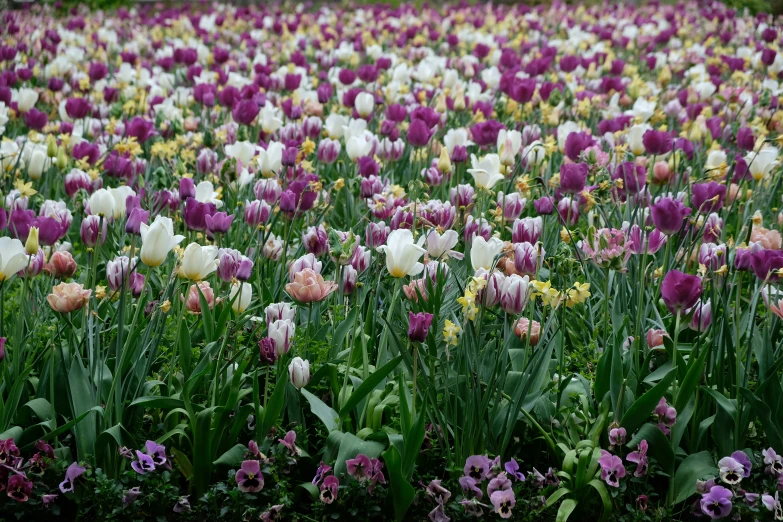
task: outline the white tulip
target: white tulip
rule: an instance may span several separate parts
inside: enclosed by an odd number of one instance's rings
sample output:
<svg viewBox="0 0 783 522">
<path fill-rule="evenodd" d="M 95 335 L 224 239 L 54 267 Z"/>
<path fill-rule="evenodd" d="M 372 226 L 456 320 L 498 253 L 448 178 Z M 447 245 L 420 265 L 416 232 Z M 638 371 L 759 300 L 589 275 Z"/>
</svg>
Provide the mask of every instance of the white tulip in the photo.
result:
<svg viewBox="0 0 783 522">
<path fill-rule="evenodd" d="M 453 128 L 448 130 L 443 139 L 443 142 L 447 149 L 450 156 L 453 155 L 454 149 L 458 146 L 465 147 L 473 145 L 474 143 L 468 139 L 468 131 L 464 128 Z"/>
<path fill-rule="evenodd" d="M 513 130 L 508 131 L 502 128 L 498 134 L 497 145 L 499 156 L 502 164 L 508 166 L 515 164 L 515 159 L 522 145 L 522 135 L 519 131 Z"/>
<path fill-rule="evenodd" d="M 481 236 L 477 235 L 473 240 L 470 254 L 472 266 L 474 271 L 483 268 L 490 271 L 495 261 L 495 259 L 500 253 L 504 246 L 504 241 L 492 236 L 488 242 Z"/>
<path fill-rule="evenodd" d="M 142 243 L 140 254 L 142 262 L 151 267 L 160 266 L 165 260 L 169 252 L 185 238 L 181 235 L 174 235 L 173 228 L 173 222 L 170 218 L 158 215 L 150 226 L 142 222 L 140 228 L 140 232 Z"/>
<path fill-rule="evenodd" d="M 281 143 L 273 141 L 268 144 L 267 150 L 260 149 L 257 159 L 257 164 L 260 171 L 266 176 L 276 174 L 282 170 L 282 156 L 285 146 Z"/>
<path fill-rule="evenodd" d="M 448 230 L 441 234 L 437 232 L 434 228 L 427 236 L 425 245 L 430 258 L 437 259 L 446 254 L 457 259 L 461 259 L 465 256 L 463 254 L 452 250 L 457 244 L 459 240 L 459 234 L 454 230 Z"/>
<path fill-rule="evenodd" d="M 580 126 L 576 123 L 572 121 L 566 121 L 557 128 L 557 137 L 558 147 L 561 153 L 565 151 L 565 143 L 568 136 L 569 135 L 574 132 L 580 132 L 581 130 Z"/>
<path fill-rule="evenodd" d="M 761 180 L 769 174 L 776 165 L 779 152 L 777 148 L 773 147 L 765 147 L 756 153 L 750 152 L 745 159 L 752 177 L 757 181 Z"/>
<path fill-rule="evenodd" d="M 527 161 L 529 165 L 540 165 L 546 160 L 546 149 L 543 143 L 539 140 L 535 140 L 525 147 L 522 154 L 523 159 Z"/>
<path fill-rule="evenodd" d="M 632 108 L 628 113 L 633 116 L 639 118 L 644 122 L 646 122 L 653 116 L 657 103 L 654 101 L 649 101 L 639 96 L 635 102 Z"/>
<path fill-rule="evenodd" d="M 40 179 L 44 171 L 51 162 L 50 161 L 47 154 L 46 146 L 40 145 L 36 145 L 31 151 L 27 165 L 28 173 L 31 179 L 36 180 Z"/>
<path fill-rule="evenodd" d="M 303 360 L 299 357 L 295 357 L 289 365 L 289 374 L 292 384 L 298 389 L 305 387 L 308 383 L 310 379 L 310 368 L 309 361 Z"/>
<path fill-rule="evenodd" d="M 233 158 L 245 165 L 249 165 L 256 153 L 257 146 L 247 141 L 238 141 L 233 144 L 227 145 L 225 147 L 226 156 Z"/>
<path fill-rule="evenodd" d="M 5 103 L 0 101 L 0 137 L 5 131 L 5 124 L 9 121 L 8 110 L 9 110 Z"/>
<path fill-rule="evenodd" d="M 223 205 L 223 201 L 217 198 L 218 194 L 214 189 L 214 187 L 212 183 L 208 181 L 201 181 L 195 188 L 195 199 L 202 203 L 213 203 L 219 210 Z"/>
<path fill-rule="evenodd" d="M 180 267 L 178 273 L 179 278 L 188 279 L 194 281 L 201 281 L 217 269 L 218 263 L 216 259 L 218 254 L 218 250 L 216 246 L 202 246 L 196 243 L 190 243 L 185 249 Z"/>
<path fill-rule="evenodd" d="M 343 127 L 347 124 L 348 120 L 346 117 L 332 112 L 326 119 L 324 124 L 324 128 L 331 139 L 340 139 L 344 136 L 344 131 Z"/>
<path fill-rule="evenodd" d="M 0 282 L 10 279 L 18 272 L 26 267 L 28 263 L 28 256 L 22 242 L 18 239 L 7 237 L 0 237 Z"/>
<path fill-rule="evenodd" d="M 278 111 L 272 104 L 268 103 L 260 110 L 259 116 L 259 120 L 261 123 L 262 130 L 267 134 L 272 134 L 278 130 L 283 125 L 283 121 L 280 117 Z"/>
<path fill-rule="evenodd" d="M 377 247 L 378 251 L 385 253 L 387 269 L 392 276 L 397 278 L 401 278 L 409 275 L 413 276 L 418 274 L 425 268 L 418 261 L 426 251 L 423 247 L 415 243 L 411 231 L 406 229 L 398 229 L 390 233 L 387 239 L 387 244 Z M 420 242 L 425 239 L 422 235 Z"/>
<path fill-rule="evenodd" d="M 346 146 L 346 151 L 350 159 L 354 161 L 361 157 L 368 156 L 372 149 L 372 143 L 368 141 L 362 136 L 355 136 L 348 139 Z"/>
<path fill-rule="evenodd" d="M 643 144 L 643 136 L 645 132 L 652 129 L 651 125 L 644 123 L 646 124 L 638 124 L 629 128 L 626 135 L 626 141 L 628 144 L 632 153 L 638 155 L 644 154 L 646 150 Z"/>
<path fill-rule="evenodd" d="M 103 216 L 108 219 L 114 217 L 115 200 L 109 190 L 101 188 L 95 191 L 89 198 L 89 205 L 90 213 L 93 215 Z"/>
<path fill-rule="evenodd" d="M 136 196 L 136 193 L 129 186 L 120 186 L 120 187 L 108 189 L 114 200 L 114 204 L 113 217 L 116 219 L 123 217 L 126 213 L 126 206 L 128 196 Z"/>
<path fill-rule="evenodd" d="M 727 155 L 725 151 L 719 149 L 710 151 L 705 162 L 704 171 L 710 171 L 719 168 L 721 164 L 726 163 L 727 161 Z"/>
<path fill-rule="evenodd" d="M 34 107 L 39 97 L 38 93 L 34 89 L 26 88 L 22 88 L 17 91 L 15 99 L 17 103 L 20 112 L 26 112 Z"/>
<path fill-rule="evenodd" d="M 500 171 L 501 164 L 500 157 L 496 154 L 491 154 L 485 155 L 480 161 L 472 153 L 471 158 L 472 168 L 466 170 L 473 176 L 477 188 L 490 189 L 499 181 L 506 178 Z"/>
<path fill-rule="evenodd" d="M 291 342 L 295 334 L 295 323 L 289 319 L 279 319 L 268 324 L 268 329 L 267 336 L 274 341 L 276 353 L 281 356 L 288 352 L 291 346 Z"/>
<path fill-rule="evenodd" d="M 373 95 L 366 92 L 362 92 L 356 96 L 354 106 L 358 114 L 362 117 L 367 117 L 373 113 L 375 106 L 375 99 Z"/>
<path fill-rule="evenodd" d="M 19 152 L 19 145 L 15 141 L 5 140 L 0 143 L 0 166 L 4 170 L 6 170 L 17 162 L 17 155 Z"/>
<path fill-rule="evenodd" d="M 243 313 L 248 307 L 252 298 L 252 286 L 246 282 L 239 282 L 232 284 L 229 296 L 229 300 L 231 301 L 233 310 L 238 314 Z"/>
</svg>

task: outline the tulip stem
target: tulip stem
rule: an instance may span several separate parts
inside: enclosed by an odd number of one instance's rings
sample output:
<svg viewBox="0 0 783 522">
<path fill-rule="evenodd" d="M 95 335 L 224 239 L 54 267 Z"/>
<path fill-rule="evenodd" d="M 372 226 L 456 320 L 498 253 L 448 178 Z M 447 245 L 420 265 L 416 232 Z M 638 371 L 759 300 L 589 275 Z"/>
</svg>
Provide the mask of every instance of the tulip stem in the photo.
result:
<svg viewBox="0 0 783 522">
<path fill-rule="evenodd" d="M 678 334 L 680 326 L 681 316 L 681 312 L 678 308 L 676 315 L 675 324 L 673 335 L 672 365 L 674 372 L 674 378 L 672 384 L 672 401 L 676 403 L 677 395 L 677 384 L 678 380 L 677 376 L 678 356 Z"/>
<path fill-rule="evenodd" d="M 412 417 L 416 417 L 416 409 L 417 387 L 418 360 L 418 343 L 414 341 L 413 354 L 413 382 L 412 405 Z"/>
<path fill-rule="evenodd" d="M 269 369 L 270 365 L 268 364 L 267 363 L 265 371 L 264 392 L 263 401 L 264 413 L 266 416 L 266 412 L 268 393 Z"/>
</svg>

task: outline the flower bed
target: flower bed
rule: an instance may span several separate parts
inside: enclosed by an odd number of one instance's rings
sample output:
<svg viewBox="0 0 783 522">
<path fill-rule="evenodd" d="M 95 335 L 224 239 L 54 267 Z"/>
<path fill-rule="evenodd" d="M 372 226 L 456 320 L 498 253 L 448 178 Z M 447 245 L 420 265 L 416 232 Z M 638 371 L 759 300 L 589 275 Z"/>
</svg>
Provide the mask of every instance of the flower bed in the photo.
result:
<svg viewBox="0 0 783 522">
<path fill-rule="evenodd" d="M 111 520 L 465 520 L 480 516 L 521 520 L 782 520 L 783 443 L 781 195 L 781 31 L 771 16 L 742 14 L 717 3 L 658 6 L 536 6 L 337 7 L 142 6 L 110 12 L 34 7 L 4 14 L 0 61 L 0 167 L 0 518 Z"/>
</svg>

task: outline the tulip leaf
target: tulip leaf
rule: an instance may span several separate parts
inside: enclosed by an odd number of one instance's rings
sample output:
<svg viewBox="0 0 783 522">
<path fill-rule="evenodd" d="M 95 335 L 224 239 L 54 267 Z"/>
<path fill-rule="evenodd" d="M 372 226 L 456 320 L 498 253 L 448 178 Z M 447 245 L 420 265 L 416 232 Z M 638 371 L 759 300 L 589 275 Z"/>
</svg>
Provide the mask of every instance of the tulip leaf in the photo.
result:
<svg viewBox="0 0 783 522">
<path fill-rule="evenodd" d="M 681 462 L 674 477 L 674 485 L 675 497 L 672 503 L 677 504 L 686 500 L 691 496 L 696 493 L 696 481 L 719 475 L 710 451 L 705 451 L 690 455 Z"/>
<path fill-rule="evenodd" d="M 237 467 L 241 465 L 244 459 L 244 456 L 247 451 L 247 446 L 240 443 L 234 446 L 225 452 L 212 463 L 215 466 L 221 465 L 229 467 Z"/>
<path fill-rule="evenodd" d="M 334 468 L 334 475 L 339 476 L 346 471 L 346 460 L 353 459 L 359 454 L 363 454 L 372 459 L 380 456 L 385 446 L 377 442 L 362 440 L 350 433 L 344 433 L 340 441 L 339 451 L 337 457 Z"/>
<path fill-rule="evenodd" d="M 302 395 L 309 401 L 311 412 L 320 419 L 329 432 L 337 429 L 337 425 L 338 413 L 310 392 L 303 388 L 301 391 Z"/>
<path fill-rule="evenodd" d="M 627 433 L 634 433 L 638 427 L 642 425 L 651 415 L 655 407 L 666 392 L 674 378 L 675 374 L 673 369 L 653 387 L 636 400 L 624 414 L 620 423 L 622 427 L 626 429 Z"/>
<path fill-rule="evenodd" d="M 359 387 L 355 389 L 339 412 L 340 420 L 344 420 L 350 413 L 356 405 L 382 382 L 399 364 L 402 359 L 402 355 L 398 355 L 390 361 L 370 375 Z"/>
<path fill-rule="evenodd" d="M 415 490 L 408 479 L 406 479 L 402 471 L 402 464 L 400 454 L 395 446 L 391 446 L 387 451 L 383 453 L 383 459 L 386 465 L 389 477 L 389 488 L 392 494 L 395 516 L 395 520 L 399 522 L 403 520 L 407 512 L 415 497 Z"/>
</svg>

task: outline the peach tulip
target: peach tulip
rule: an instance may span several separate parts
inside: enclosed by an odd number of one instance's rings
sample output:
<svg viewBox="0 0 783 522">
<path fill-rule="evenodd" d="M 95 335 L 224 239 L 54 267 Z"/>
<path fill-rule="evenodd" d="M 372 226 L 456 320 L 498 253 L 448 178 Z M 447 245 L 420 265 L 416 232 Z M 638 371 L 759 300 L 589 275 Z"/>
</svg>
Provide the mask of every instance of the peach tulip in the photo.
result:
<svg viewBox="0 0 783 522">
<path fill-rule="evenodd" d="M 197 284 L 192 284 L 185 299 L 180 296 L 180 300 L 184 300 L 186 308 L 191 312 L 195 314 L 200 314 L 202 310 L 201 308 L 200 293 L 203 294 L 207 302 L 209 308 L 212 309 L 215 303 L 215 296 L 210 284 L 206 281 L 202 281 Z"/>
<path fill-rule="evenodd" d="M 318 302 L 322 301 L 337 289 L 337 285 L 332 281 L 325 281 L 322 276 L 311 269 L 306 268 L 295 274 L 294 281 L 286 285 L 286 291 L 296 300 L 303 303 Z"/>
<path fill-rule="evenodd" d="M 71 283 L 61 283 L 53 287 L 52 292 L 46 297 L 51 307 L 55 312 L 64 313 L 69 313 L 83 308 L 87 303 L 92 292 L 91 290 L 85 289 L 83 285 L 78 283 L 73 282 Z"/>
<path fill-rule="evenodd" d="M 532 321 L 532 326 L 530 321 L 526 318 L 523 317 L 518 320 L 514 328 L 515 333 L 524 343 L 526 336 L 530 335 L 530 346 L 536 346 L 539 341 L 540 333 L 540 323 L 536 321 Z"/>
<path fill-rule="evenodd" d="M 750 243 L 759 243 L 767 250 L 777 250 L 781 249 L 782 238 L 780 233 L 776 230 L 771 230 L 760 226 L 757 226 L 752 228 L 750 239 Z"/>
</svg>

